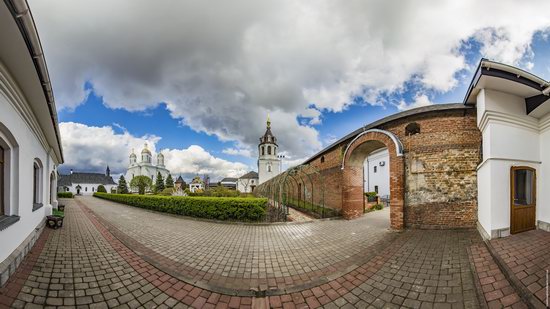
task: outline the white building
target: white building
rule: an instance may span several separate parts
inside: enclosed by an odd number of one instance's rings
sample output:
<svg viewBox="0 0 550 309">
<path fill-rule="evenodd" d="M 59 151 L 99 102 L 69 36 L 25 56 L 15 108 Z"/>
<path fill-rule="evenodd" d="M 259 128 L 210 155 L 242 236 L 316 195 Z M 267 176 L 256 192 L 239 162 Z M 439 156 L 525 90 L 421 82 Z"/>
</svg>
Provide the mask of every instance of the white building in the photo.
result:
<svg viewBox="0 0 550 309">
<path fill-rule="evenodd" d="M 96 192 L 99 185 L 103 185 L 108 193 L 110 193 L 112 189 L 116 189 L 117 185 L 110 174 L 109 168 L 107 166 L 106 174 L 96 173 L 90 173 L 72 172 L 68 175 L 60 175 L 58 183 L 58 192 L 71 192 L 75 195 L 92 195 Z"/>
<path fill-rule="evenodd" d="M 477 106 L 477 122 L 482 135 L 482 160 L 477 169 L 478 191 L 478 227 L 483 236 L 489 238 L 502 237 L 506 235 L 536 228 L 536 227 L 550 231 L 550 190 L 550 148 L 550 82 L 516 68 L 482 59 L 463 103 Z"/>
<path fill-rule="evenodd" d="M 238 178 L 229 177 L 225 177 L 220 181 L 220 185 L 228 189 L 236 190 L 237 188 L 237 184 Z"/>
<path fill-rule="evenodd" d="M 271 129 L 271 123 L 268 117 L 267 124 L 267 128 L 265 133 L 260 139 L 260 143 L 258 147 L 259 154 L 258 161 L 258 166 L 259 182 L 260 184 L 272 178 L 277 175 L 281 172 L 281 161 L 277 154 L 277 150 L 278 146 L 276 137 L 272 134 Z"/>
<path fill-rule="evenodd" d="M 259 183 L 259 178 L 258 173 L 254 171 L 251 171 L 238 178 L 237 183 L 237 190 L 244 193 L 252 193 L 255 188 Z"/>
<path fill-rule="evenodd" d="M 379 197 L 385 197 L 390 195 L 389 166 L 389 153 L 386 147 L 375 151 L 368 155 L 364 163 L 364 178 L 364 188 L 365 192 L 377 192 Z"/>
<path fill-rule="evenodd" d="M 194 193 L 198 191 L 204 191 L 205 187 L 204 181 L 198 176 L 195 176 L 189 185 L 189 190 Z"/>
<path fill-rule="evenodd" d="M 52 213 L 52 208 L 57 208 L 56 190 L 57 186 L 57 166 L 63 162 L 63 155 L 60 140 L 56 109 L 49 77 L 40 42 L 34 22 L 25 0 L 10 0 L 0 2 L 0 286 L 5 284 L 43 231 L 45 216 Z"/>
<path fill-rule="evenodd" d="M 139 162 L 136 155 L 133 150 L 129 157 L 129 166 L 125 178 L 129 184 L 134 176 L 146 176 L 151 178 L 154 184 L 158 173 L 160 172 L 164 180 L 165 180 L 170 173 L 170 171 L 165 168 L 164 159 L 164 155 L 160 151 L 157 155 L 157 164 L 155 165 L 153 164 L 151 151 L 149 150 L 147 144 L 145 144 L 141 154 Z"/>
</svg>

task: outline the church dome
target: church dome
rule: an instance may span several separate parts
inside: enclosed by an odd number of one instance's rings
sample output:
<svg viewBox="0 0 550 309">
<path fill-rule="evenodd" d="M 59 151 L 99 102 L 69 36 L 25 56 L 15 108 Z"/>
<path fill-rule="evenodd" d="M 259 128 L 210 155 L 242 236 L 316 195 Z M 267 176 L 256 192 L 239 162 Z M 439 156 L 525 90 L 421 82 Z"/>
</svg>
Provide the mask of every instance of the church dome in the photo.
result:
<svg viewBox="0 0 550 309">
<path fill-rule="evenodd" d="M 140 152 L 143 154 L 151 154 L 151 153 L 147 146 L 147 142 L 144 146 L 143 150 Z"/>
<path fill-rule="evenodd" d="M 277 140 L 276 138 L 271 131 L 271 122 L 268 116 L 267 122 L 267 126 L 266 131 L 262 137 L 260 137 L 260 145 L 265 144 L 273 144 L 277 145 Z"/>
</svg>

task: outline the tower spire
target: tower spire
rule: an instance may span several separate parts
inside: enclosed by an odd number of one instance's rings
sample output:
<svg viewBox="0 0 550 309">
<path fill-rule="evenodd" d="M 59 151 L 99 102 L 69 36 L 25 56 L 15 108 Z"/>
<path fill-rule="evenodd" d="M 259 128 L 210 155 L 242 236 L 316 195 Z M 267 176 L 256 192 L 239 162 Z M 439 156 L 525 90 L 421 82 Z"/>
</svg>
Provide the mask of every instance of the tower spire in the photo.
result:
<svg viewBox="0 0 550 309">
<path fill-rule="evenodd" d="M 267 128 L 270 128 L 271 124 L 270 117 L 268 113 L 267 120 Z"/>
</svg>

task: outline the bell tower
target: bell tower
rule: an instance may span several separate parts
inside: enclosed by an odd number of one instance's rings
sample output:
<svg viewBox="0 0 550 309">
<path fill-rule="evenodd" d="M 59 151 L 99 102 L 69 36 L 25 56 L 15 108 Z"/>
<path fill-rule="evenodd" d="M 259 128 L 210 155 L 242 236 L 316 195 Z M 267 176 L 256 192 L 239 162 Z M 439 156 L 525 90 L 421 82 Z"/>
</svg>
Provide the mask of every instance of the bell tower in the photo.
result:
<svg viewBox="0 0 550 309">
<path fill-rule="evenodd" d="M 260 184 L 272 178 L 280 173 L 280 160 L 277 156 L 278 147 L 276 138 L 273 134 L 271 130 L 271 122 L 269 116 L 268 116 L 266 124 L 267 124 L 266 130 L 264 134 L 260 139 L 260 143 L 258 147 L 258 166 L 259 182 Z"/>
</svg>

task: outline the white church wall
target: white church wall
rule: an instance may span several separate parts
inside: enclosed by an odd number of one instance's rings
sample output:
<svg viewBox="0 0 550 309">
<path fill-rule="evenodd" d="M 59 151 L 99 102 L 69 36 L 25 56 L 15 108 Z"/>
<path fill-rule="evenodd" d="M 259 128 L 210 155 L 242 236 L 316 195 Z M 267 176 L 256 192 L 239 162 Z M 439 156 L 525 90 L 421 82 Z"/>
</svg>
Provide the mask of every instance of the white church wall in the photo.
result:
<svg viewBox="0 0 550 309">
<path fill-rule="evenodd" d="M 542 163 L 540 166 L 540 172 L 538 176 L 538 185 L 540 186 L 537 192 L 537 218 L 539 227 L 548 230 L 550 229 L 550 193 L 544 188 L 550 188 L 550 114 L 548 114 L 540 119 L 541 128 L 540 139 L 540 156 Z"/>
<path fill-rule="evenodd" d="M 0 232 L 0 262 L 5 260 L 28 236 L 35 232 L 35 228 L 42 224 L 45 216 L 51 214 L 52 208 L 57 202 L 55 197 L 50 204 L 50 176 L 58 164 L 55 158 L 49 154 L 49 146 L 44 144 L 44 139 L 41 132 L 30 128 L 37 128 L 36 124 L 30 125 L 14 107 L 25 105 L 23 96 L 19 93 L 12 92 L 0 85 L 0 139 L 9 143 L 12 136 L 17 144 L 16 149 L 9 150 L 7 154 L 10 158 L 9 167 L 5 169 L 7 183 L 4 202 L 6 206 L 4 210 L 5 214 L 19 216 L 19 221 L 9 226 Z M 40 177 L 40 200 L 43 206 L 33 211 L 33 165 L 36 159 L 40 160 L 42 166 Z M 0 79 L 11 80 L 0 62 Z M 35 119 L 34 115 L 28 114 L 26 119 Z M 24 110 L 29 110 L 27 105 Z"/>
</svg>

